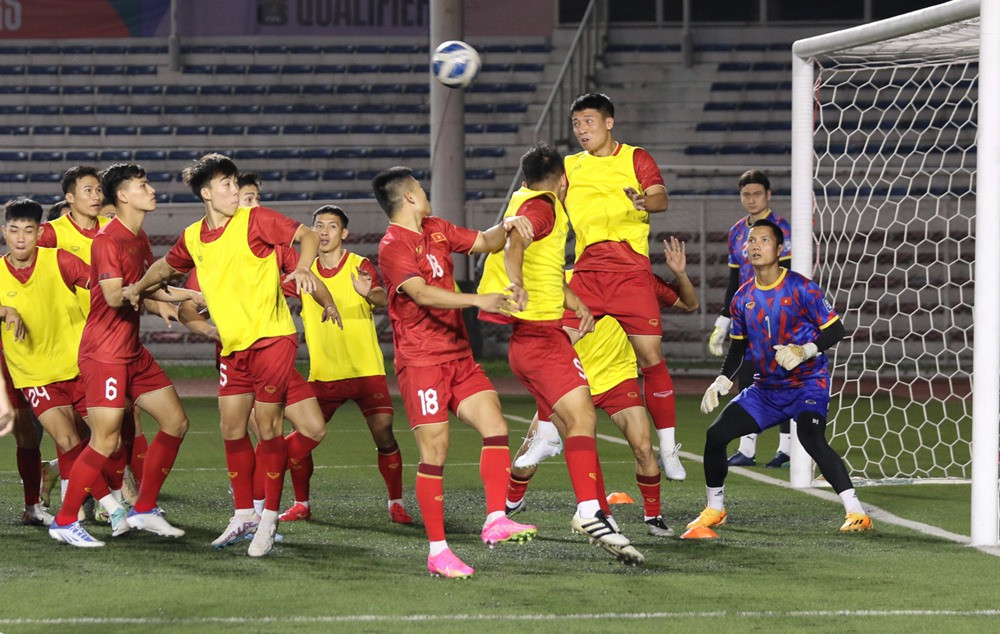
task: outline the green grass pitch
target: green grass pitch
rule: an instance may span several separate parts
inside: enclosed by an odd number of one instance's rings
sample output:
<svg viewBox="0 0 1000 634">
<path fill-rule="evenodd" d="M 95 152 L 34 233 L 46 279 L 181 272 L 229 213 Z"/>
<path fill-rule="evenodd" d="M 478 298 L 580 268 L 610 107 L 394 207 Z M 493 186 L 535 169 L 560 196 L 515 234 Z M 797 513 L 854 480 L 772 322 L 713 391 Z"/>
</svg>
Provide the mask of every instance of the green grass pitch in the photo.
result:
<svg viewBox="0 0 1000 634">
<path fill-rule="evenodd" d="M 133 532 L 97 550 L 75 549 L 52 541 L 43 529 L 19 526 L 20 492 L 12 438 L 0 439 L 0 632 L 175 631 L 179 632 L 382 631 L 635 631 L 669 628 L 838 631 L 859 626 L 886 631 L 979 631 L 995 627 L 1000 560 L 982 552 L 883 523 L 871 534 L 840 535 L 841 506 L 733 474 L 727 482 L 728 523 L 717 542 L 691 542 L 645 535 L 641 505 L 614 507 L 621 528 L 647 557 L 645 567 L 624 567 L 568 530 L 575 503 L 561 457 L 543 465 L 528 491 L 528 510 L 517 519 L 538 524 L 540 536 L 529 544 L 484 548 L 478 537 L 485 511 L 478 472 L 479 436 L 456 421 L 445 479 L 446 524 L 450 546 L 477 571 L 470 581 L 432 579 L 426 572 L 426 542 L 413 492 L 417 452 L 398 403 L 396 428 L 405 463 L 404 496 L 417 525 L 390 525 L 370 435 L 353 404 L 339 412 L 316 456 L 312 521 L 280 525 L 284 541 L 264 560 L 248 559 L 245 544 L 214 552 L 208 544 L 224 527 L 232 509 L 213 399 L 188 399 L 184 402 L 193 424 L 160 500 L 172 522 L 188 531 L 179 541 Z M 968 535 L 968 485 L 908 485 L 859 489 L 861 500 L 909 518 Z M 663 483 L 663 507 L 668 524 L 679 530 L 705 505 L 701 464 L 687 460 L 688 480 Z M 629 448 L 601 439 L 598 443 L 608 489 L 638 497 Z M 698 397 L 680 397 L 678 438 L 685 450 L 699 455 L 709 418 L 697 412 Z M 518 444 L 534 407 L 526 398 L 503 397 L 513 448 Z M 771 456 L 777 436 L 772 431 L 762 436 L 758 456 Z M 599 433 L 618 436 L 610 422 L 600 414 Z M 108 538 L 107 526 L 92 526 L 95 537 Z M 787 478 L 787 471 L 759 470 Z M 44 441 L 43 452 L 51 456 L 51 442 Z"/>
</svg>

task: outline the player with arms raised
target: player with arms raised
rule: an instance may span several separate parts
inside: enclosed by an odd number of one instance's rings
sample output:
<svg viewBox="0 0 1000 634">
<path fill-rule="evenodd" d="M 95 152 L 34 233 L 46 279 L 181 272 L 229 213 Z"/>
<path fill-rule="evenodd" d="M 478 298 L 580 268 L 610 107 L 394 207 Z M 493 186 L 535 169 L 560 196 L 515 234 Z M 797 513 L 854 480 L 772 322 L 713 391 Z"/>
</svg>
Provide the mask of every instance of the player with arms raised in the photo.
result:
<svg viewBox="0 0 1000 634">
<path fill-rule="evenodd" d="M 626 332 L 635 351 L 643 378 L 643 395 L 658 435 L 661 464 L 667 479 L 682 480 L 687 476 L 677 456 L 679 448 L 675 443 L 676 414 L 673 384 L 661 350 L 662 329 L 649 258 L 649 214 L 667 211 L 668 198 L 663 179 L 655 160 L 644 149 L 617 142 L 613 137 L 614 105 L 608 95 L 591 93 L 578 97 L 570 107 L 573 131 L 583 151 L 566 157 L 565 164 L 569 186 L 565 202 L 576 237 L 576 260 L 570 287 L 597 319 L 606 314 L 614 316 Z"/>
<path fill-rule="evenodd" d="M 843 461 L 832 449 L 825 438 L 829 400 L 830 377 L 824 352 L 844 338 L 844 326 L 818 286 L 800 274 L 778 266 L 784 237 L 781 228 L 770 220 L 759 220 L 752 226 L 747 241 L 747 251 L 755 276 L 736 292 L 731 305 L 730 347 L 721 372 L 706 392 L 700 410 L 706 415 L 718 406 L 719 396 L 727 394 L 733 385 L 732 378 L 747 357 L 755 369 L 755 382 L 731 401 L 707 431 L 704 455 L 704 465 L 708 504 L 682 537 L 695 538 L 716 537 L 710 527 L 725 525 L 724 482 L 729 468 L 724 450 L 731 440 L 749 433 L 757 433 L 790 418 L 796 421 L 798 439 L 843 501 L 846 518 L 839 530 L 843 533 L 872 530 L 871 520 L 860 504 Z"/>
<path fill-rule="evenodd" d="M 449 443 L 449 410 L 484 437 L 479 468 L 485 491 L 487 516 L 480 536 L 485 544 L 526 540 L 537 534 L 536 526 L 518 524 L 505 516 L 504 501 L 510 457 L 507 427 L 494 386 L 475 362 L 460 309 L 473 307 L 495 313 L 516 308 L 508 296 L 502 293 L 470 294 L 456 292 L 451 253 L 489 253 L 503 248 L 507 231 L 513 228 L 530 236 L 531 226 L 526 218 L 514 219 L 481 232 L 459 227 L 432 215 L 427 195 L 407 167 L 393 167 L 380 172 L 371 183 L 376 199 L 389 218 L 389 226 L 379 246 L 379 265 L 388 290 L 389 312 L 393 330 L 396 372 L 404 405 L 419 448 L 420 460 L 417 470 L 416 493 L 430 544 L 427 566 L 431 574 L 454 578 L 470 577 L 475 571 L 452 553 L 445 539 L 443 505 L 443 470 Z"/>
<path fill-rule="evenodd" d="M 767 219 L 779 226 L 785 236 L 778 265 L 790 270 L 791 250 L 790 223 L 771 211 L 770 202 L 772 194 L 769 178 L 759 170 L 752 169 L 743 173 L 738 180 L 741 203 L 748 215 L 738 221 L 730 228 L 728 236 L 728 263 L 730 274 L 722 310 L 715 323 L 715 327 L 709 341 L 709 351 L 716 356 L 723 356 L 723 344 L 728 337 L 730 322 L 730 304 L 737 290 L 754 276 L 754 270 L 748 257 L 746 242 L 752 225 L 758 220 Z M 740 439 L 739 450 L 729 457 L 729 465 L 734 466 L 755 466 L 757 434 L 748 434 Z M 789 462 L 790 440 L 790 426 L 787 420 L 781 423 L 778 449 L 774 457 L 766 466 L 773 468 L 781 467 Z M 739 389 L 744 389 L 753 383 L 753 364 L 743 363 L 737 376 Z"/>
</svg>

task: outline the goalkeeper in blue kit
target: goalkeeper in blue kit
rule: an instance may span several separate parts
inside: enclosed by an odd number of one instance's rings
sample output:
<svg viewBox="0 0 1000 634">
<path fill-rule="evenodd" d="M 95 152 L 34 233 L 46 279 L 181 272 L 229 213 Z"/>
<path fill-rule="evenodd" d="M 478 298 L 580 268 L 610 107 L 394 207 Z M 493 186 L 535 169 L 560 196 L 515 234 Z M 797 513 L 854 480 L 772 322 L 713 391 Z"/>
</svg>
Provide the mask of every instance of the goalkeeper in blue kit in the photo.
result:
<svg viewBox="0 0 1000 634">
<path fill-rule="evenodd" d="M 698 529 L 725 525 L 724 483 L 728 470 L 726 447 L 729 442 L 748 433 L 758 433 L 787 419 L 796 420 L 798 439 L 842 500 L 847 515 L 840 532 L 871 531 L 873 523 L 859 502 L 843 460 L 831 448 L 825 437 L 829 399 L 830 376 L 824 352 L 842 339 L 846 331 L 839 317 L 816 284 L 798 273 L 779 267 L 778 260 L 784 240 L 782 228 L 768 220 L 759 220 L 752 225 L 747 241 L 747 253 L 755 275 L 736 291 L 731 304 L 730 347 L 721 372 L 705 393 L 701 406 L 702 413 L 709 414 L 719 405 L 719 396 L 727 394 L 732 387 L 732 380 L 745 358 L 754 368 L 754 382 L 731 401 L 707 430 L 704 454 L 704 466 L 708 504 L 698 517 L 687 526 L 692 537 L 715 535 Z"/>
</svg>

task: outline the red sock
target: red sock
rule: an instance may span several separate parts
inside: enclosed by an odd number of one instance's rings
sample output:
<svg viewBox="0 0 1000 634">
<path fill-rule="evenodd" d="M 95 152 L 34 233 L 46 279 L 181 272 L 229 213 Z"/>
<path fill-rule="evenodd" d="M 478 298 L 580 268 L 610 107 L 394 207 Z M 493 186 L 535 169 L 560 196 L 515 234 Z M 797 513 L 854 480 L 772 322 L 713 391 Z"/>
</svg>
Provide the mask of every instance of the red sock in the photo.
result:
<svg viewBox="0 0 1000 634">
<path fill-rule="evenodd" d="M 111 490 L 121 490 L 124 476 L 124 471 L 127 461 L 125 448 L 121 447 L 112 453 L 105 464 L 103 473 L 106 481 Z"/>
<path fill-rule="evenodd" d="M 236 440 L 224 440 L 227 469 L 231 481 L 235 509 L 253 509 L 253 497 L 255 462 L 254 448 L 248 435 Z"/>
<path fill-rule="evenodd" d="M 134 507 L 135 511 L 141 513 L 149 512 L 156 506 L 157 498 L 163 483 L 173 465 L 183 438 L 169 435 L 160 430 L 153 439 L 148 452 L 138 498 Z"/>
<path fill-rule="evenodd" d="M 265 486 L 266 476 L 262 461 L 262 450 L 260 441 L 259 440 L 255 450 L 255 466 L 253 474 L 253 500 L 264 500 L 265 496 Z"/>
<path fill-rule="evenodd" d="M 310 479 L 314 470 L 314 465 L 311 453 L 319 443 L 319 442 L 305 436 L 296 431 L 285 437 L 288 454 L 288 462 L 287 467 L 290 472 L 294 494 L 296 501 L 308 501 L 310 493 Z"/>
<path fill-rule="evenodd" d="M 57 447 L 56 449 L 59 462 L 60 478 L 67 481 L 76 461 L 84 449 L 88 445 L 83 440 L 68 451 L 62 453 Z"/>
<path fill-rule="evenodd" d="M 508 483 L 506 497 L 507 502 L 511 504 L 515 504 L 521 501 L 525 495 L 531 480 L 531 475 L 524 479 L 520 479 L 511 474 Z"/>
<path fill-rule="evenodd" d="M 90 491 L 92 483 L 102 476 L 102 468 L 107 459 L 91 447 L 87 446 L 82 451 L 74 463 L 73 468 L 69 475 L 69 483 L 66 494 L 55 521 L 61 526 L 65 526 L 77 521 L 79 510 L 84 500 Z"/>
<path fill-rule="evenodd" d="M 39 504 L 40 500 L 39 490 L 41 483 L 41 453 L 39 448 L 25 448 L 17 447 L 16 452 L 16 459 L 18 472 L 22 480 L 25 505 Z"/>
<path fill-rule="evenodd" d="M 596 480 L 597 492 L 597 498 L 602 511 L 607 515 L 611 515 L 610 505 L 607 500 L 607 495 L 603 475 L 603 471 L 598 455 L 597 460 L 597 476 Z"/>
<path fill-rule="evenodd" d="M 277 512 L 281 501 L 284 475 L 288 459 L 288 451 L 284 436 L 279 436 L 268 440 L 259 440 L 258 445 L 258 453 L 257 470 L 262 470 L 265 509 Z"/>
<path fill-rule="evenodd" d="M 643 380 L 643 392 L 646 406 L 652 418 L 655 429 L 664 429 L 676 427 L 676 420 L 674 390 L 672 380 L 665 361 L 661 359 L 656 365 L 641 369 Z"/>
<path fill-rule="evenodd" d="M 486 508 L 487 514 L 497 511 L 504 511 L 506 489 L 509 476 L 510 454 L 507 435 L 483 437 L 483 446 L 480 459 L 480 475 L 483 482 L 486 500 Z"/>
<path fill-rule="evenodd" d="M 130 466 L 137 483 L 141 483 L 144 466 L 149 447 L 148 442 L 144 434 L 136 434 L 130 456 Z"/>
<path fill-rule="evenodd" d="M 429 541 L 440 541 L 445 539 L 443 501 L 443 466 L 428 465 L 423 463 L 418 463 L 415 491 Z"/>
<path fill-rule="evenodd" d="M 601 496 L 597 489 L 599 467 L 597 457 L 595 438 L 587 436 L 572 436 L 565 439 L 565 457 L 577 503 L 596 499 L 600 501 Z"/>
<path fill-rule="evenodd" d="M 395 451 L 385 454 L 379 451 L 377 460 L 379 470 L 385 483 L 390 500 L 402 498 L 402 479 L 403 463 L 400 450 L 397 447 Z"/>
<path fill-rule="evenodd" d="M 120 433 L 121 443 L 125 449 L 127 462 L 131 461 L 133 451 L 136 432 L 135 418 L 133 413 L 133 409 L 128 408 L 124 411 Z"/>
<path fill-rule="evenodd" d="M 648 517 L 655 517 L 660 515 L 661 497 L 661 477 L 659 473 L 655 475 L 647 476 L 637 474 L 636 479 L 638 487 L 643 499 L 644 514 Z"/>
</svg>

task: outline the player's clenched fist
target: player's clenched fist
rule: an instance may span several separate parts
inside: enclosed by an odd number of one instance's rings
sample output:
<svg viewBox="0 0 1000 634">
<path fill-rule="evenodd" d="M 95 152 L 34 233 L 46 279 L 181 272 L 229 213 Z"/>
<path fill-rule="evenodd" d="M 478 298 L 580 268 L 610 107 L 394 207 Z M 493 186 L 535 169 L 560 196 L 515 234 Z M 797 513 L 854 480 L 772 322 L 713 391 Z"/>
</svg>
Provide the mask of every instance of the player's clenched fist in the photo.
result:
<svg viewBox="0 0 1000 634">
<path fill-rule="evenodd" d="M 727 394 L 732 387 L 733 383 L 723 375 L 719 375 L 706 391 L 703 397 L 701 404 L 700 409 L 703 414 L 708 414 L 718 407 L 719 401 L 719 397 Z"/>
<path fill-rule="evenodd" d="M 803 362 L 814 357 L 818 354 L 818 347 L 811 342 L 801 346 L 796 344 L 780 345 L 772 346 L 775 351 L 775 361 L 785 369 L 790 371 Z"/>
</svg>

